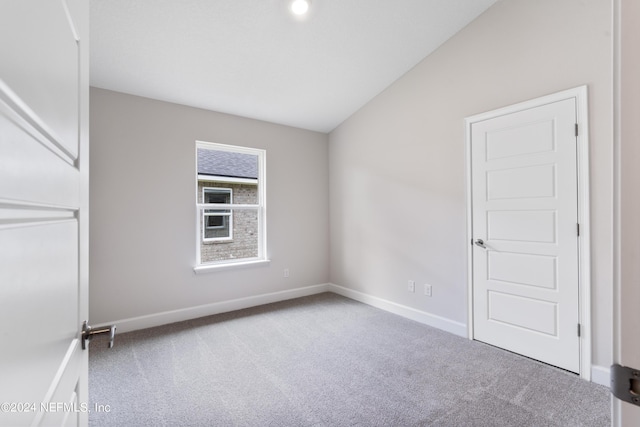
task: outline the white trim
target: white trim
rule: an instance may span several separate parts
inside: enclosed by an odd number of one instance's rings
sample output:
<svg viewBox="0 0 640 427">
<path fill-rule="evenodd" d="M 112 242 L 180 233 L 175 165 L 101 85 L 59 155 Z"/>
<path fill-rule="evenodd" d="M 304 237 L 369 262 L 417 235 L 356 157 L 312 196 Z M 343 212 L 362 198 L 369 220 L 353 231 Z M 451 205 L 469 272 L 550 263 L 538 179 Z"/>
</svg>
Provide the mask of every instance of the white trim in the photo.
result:
<svg viewBox="0 0 640 427">
<path fill-rule="evenodd" d="M 478 122 L 495 118 L 501 116 L 538 107 L 544 105 L 550 104 L 564 100 L 575 98 L 586 101 L 587 93 L 587 86 L 583 85 L 537 98 L 515 104 L 478 114 L 465 118 L 465 122 L 467 126 L 472 123 Z M 587 111 L 586 108 L 582 111 L 578 105 L 579 114 Z M 577 118 L 586 120 L 585 116 Z"/>
<path fill-rule="evenodd" d="M 334 284 L 328 284 L 329 291 L 372 306 L 435 328 L 463 337 L 467 337 L 467 329 L 465 324 L 448 319 L 443 317 L 419 310 L 384 299 L 370 295 Z"/>
<path fill-rule="evenodd" d="M 580 235 L 578 240 L 580 268 L 579 277 L 579 288 L 580 294 L 579 317 L 582 331 L 584 331 L 581 338 L 581 379 L 592 380 L 592 348 L 591 303 L 591 235 L 590 205 L 589 151 L 588 93 L 586 85 L 576 88 L 576 105 L 578 129 L 577 143 L 578 205 L 578 219 L 580 226 Z"/>
<path fill-rule="evenodd" d="M 256 204 L 234 204 L 212 203 L 197 203 L 196 206 L 199 209 L 207 209 L 228 210 L 228 209 L 235 210 L 259 210 L 260 206 Z"/>
<path fill-rule="evenodd" d="M 610 369 L 608 366 L 592 365 L 591 370 L 591 382 L 604 386 L 608 388 L 611 386 Z"/>
<path fill-rule="evenodd" d="M 332 292 L 377 308 L 462 337 L 467 337 L 467 328 L 465 324 L 425 312 L 331 283 L 322 284 L 288 290 L 230 300 L 170 311 L 101 323 L 94 326 L 95 328 L 116 324 L 118 333 L 124 333 L 204 317 L 302 297 L 328 292 Z M 610 374 L 609 367 L 595 365 L 590 368 L 592 382 L 608 387 L 610 386 Z"/>
<path fill-rule="evenodd" d="M 235 184 L 258 185 L 258 179 L 248 178 L 240 178 L 228 177 L 212 175 L 208 175 L 198 174 L 198 181 L 215 182 L 231 183 Z"/>
<path fill-rule="evenodd" d="M 201 241 L 203 233 L 201 235 L 200 216 L 199 209 L 206 209 L 210 208 L 211 204 L 197 203 L 198 199 L 198 178 L 196 181 L 196 208 L 196 255 L 194 271 L 196 272 L 219 269 L 227 265 L 232 268 L 242 265 L 265 263 L 269 263 L 267 247 L 267 225 L 266 218 L 267 212 L 266 181 L 266 150 L 255 148 L 221 144 L 196 140 L 195 161 L 195 170 L 198 171 L 198 160 L 197 149 L 199 148 L 255 155 L 258 157 L 258 178 L 257 183 L 258 197 L 258 201 L 257 205 L 234 205 L 216 204 L 216 208 L 221 209 L 225 209 L 227 205 L 231 209 L 256 209 L 258 216 L 258 256 L 255 258 L 229 262 L 225 260 L 216 263 L 208 264 L 202 264 Z M 228 239 L 220 241 L 230 241 Z"/>
<path fill-rule="evenodd" d="M 267 265 L 271 264 L 269 259 L 253 259 L 255 258 L 247 259 L 246 258 L 235 261 L 233 260 L 227 260 L 216 262 L 218 263 L 201 264 L 193 268 L 195 274 L 211 273 L 212 272 L 230 269 L 236 269 L 240 268 Z"/>
<path fill-rule="evenodd" d="M 471 149 L 470 145 L 471 137 L 471 123 L 469 118 L 465 118 L 465 163 L 466 185 L 465 191 L 467 226 L 466 246 L 467 250 L 467 270 L 466 274 L 467 286 L 466 303 L 467 301 L 467 338 L 472 340 L 474 336 L 473 309 L 473 248 L 472 244 L 473 240 L 473 217 L 472 200 L 473 196 L 472 189 L 472 170 Z"/>
<path fill-rule="evenodd" d="M 196 147 L 199 148 L 210 149 L 214 149 L 218 151 L 223 151 L 230 152 L 247 154 L 256 155 L 256 152 L 261 151 L 265 151 L 261 149 L 249 147 L 232 145 L 228 144 L 224 144 L 199 140 L 196 140 Z"/>
<path fill-rule="evenodd" d="M 461 323 L 399 304 L 377 297 L 330 283 L 322 284 L 225 301 L 131 318 L 101 323 L 93 327 L 98 327 L 115 324 L 119 333 L 154 327 L 196 318 L 233 311 L 326 292 L 332 292 L 383 310 L 462 337 L 466 337 L 466 325 Z"/>
<path fill-rule="evenodd" d="M 471 170 L 471 124 L 509 114 L 568 99 L 575 99 L 578 128 L 577 144 L 578 220 L 580 224 L 579 253 L 579 321 L 581 325 L 582 335 L 580 339 L 580 377 L 586 380 L 591 380 L 592 371 L 591 360 L 592 345 L 591 340 L 591 290 L 590 261 L 590 230 L 589 165 L 589 135 L 587 85 L 578 87 L 469 117 L 465 118 L 465 141 L 467 185 L 466 192 L 467 214 L 467 277 L 468 289 L 467 293 L 468 315 L 467 337 L 473 340 L 473 282 L 472 278 L 473 266 L 473 255 L 471 243 L 473 237 L 472 220 L 472 193 Z"/>
<path fill-rule="evenodd" d="M 326 292 L 330 289 L 327 283 L 305 287 L 224 301 L 192 307 L 130 318 L 104 323 L 94 326 L 94 328 L 115 324 L 117 328 L 118 333 L 123 333 L 143 329 L 160 326 L 192 319 L 249 308 L 253 307 Z"/>
<path fill-rule="evenodd" d="M 621 294 L 623 290 L 621 276 L 622 272 L 621 257 L 622 250 L 621 205 L 622 192 L 621 187 L 622 182 L 621 167 L 621 146 L 623 129 L 622 124 L 622 68 L 622 18 L 621 11 L 624 0 L 612 0 L 612 7 L 613 46 L 612 53 L 613 70 L 612 77 L 613 82 L 612 86 L 613 92 L 612 100 L 613 142 L 612 176 L 613 180 L 612 192 L 613 212 L 612 240 L 613 252 L 613 330 L 612 363 L 622 363 L 622 317 L 619 312 L 622 305 Z M 625 410 L 624 402 L 611 394 L 611 425 L 617 427 L 623 427 L 625 422 L 629 423 L 628 418 L 629 414 Z M 624 50 L 629 53 L 629 47 Z M 631 66 L 628 72 L 633 72 Z M 623 87 L 627 88 L 626 82 Z"/>
</svg>

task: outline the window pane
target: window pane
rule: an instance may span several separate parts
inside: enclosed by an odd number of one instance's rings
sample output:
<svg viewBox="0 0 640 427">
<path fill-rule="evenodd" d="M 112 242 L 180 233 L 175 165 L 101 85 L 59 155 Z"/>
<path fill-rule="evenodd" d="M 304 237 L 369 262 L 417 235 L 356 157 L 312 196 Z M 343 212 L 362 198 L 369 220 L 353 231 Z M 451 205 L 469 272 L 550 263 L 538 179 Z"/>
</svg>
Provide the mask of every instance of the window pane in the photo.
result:
<svg viewBox="0 0 640 427">
<path fill-rule="evenodd" d="M 240 185 L 236 185 L 233 187 L 234 195 L 234 203 L 239 204 L 258 204 L 258 196 L 257 185 L 249 185 L 244 184 Z"/>
<path fill-rule="evenodd" d="M 222 201 L 222 194 L 206 193 L 204 201 L 198 202 L 212 203 L 258 204 L 259 156 L 255 154 L 243 153 L 201 148 L 197 148 L 198 159 L 197 163 L 198 169 L 199 194 L 205 187 L 214 187 L 219 191 L 224 187 L 232 190 L 232 201 Z"/>
<path fill-rule="evenodd" d="M 203 241 L 216 241 L 233 239 L 232 231 L 233 223 L 231 213 L 227 213 L 230 211 L 205 210 L 204 212 L 201 226 L 203 226 Z"/>
<path fill-rule="evenodd" d="M 259 159 L 258 155 L 244 152 L 239 152 L 223 150 L 208 149 L 199 147 L 197 153 L 198 174 L 202 176 L 205 175 L 249 180 L 252 179 L 258 179 L 259 165 Z"/>
<path fill-rule="evenodd" d="M 198 238 L 199 264 L 220 263 L 250 259 L 263 259 L 266 255 L 266 243 L 262 235 L 265 223 L 264 194 L 265 188 L 259 177 L 264 176 L 265 158 L 264 150 L 202 142 L 198 141 L 196 146 L 197 160 L 197 203 L 210 205 L 199 207 L 199 230 Z M 224 209 L 215 209 L 218 204 L 225 204 Z"/>
<path fill-rule="evenodd" d="M 198 185 L 199 203 L 224 203 L 247 204 L 258 205 L 258 187 L 257 180 L 255 184 L 240 184 L 215 181 L 209 181 L 199 180 Z M 223 194 L 211 192 L 207 190 L 207 187 L 227 188 L 232 192 L 232 196 L 228 193 L 223 195 Z M 203 188 L 205 191 L 203 201 L 202 198 Z"/>
<path fill-rule="evenodd" d="M 220 237 L 225 233 L 229 233 L 229 226 L 231 223 L 233 239 L 229 240 L 210 241 L 204 240 L 201 245 L 201 263 L 203 264 L 217 261 L 259 257 L 258 246 L 259 242 L 258 237 L 259 226 L 257 209 L 240 209 L 238 210 L 231 210 L 230 216 L 210 215 L 205 213 L 206 224 L 212 223 L 219 224 L 221 220 L 225 227 L 219 228 L 205 228 L 205 239 L 211 237 Z M 229 220 L 233 217 L 233 221 Z"/>
<path fill-rule="evenodd" d="M 211 189 L 205 188 L 204 191 L 204 203 L 221 203 L 226 204 L 231 203 L 231 194 L 230 190 Z"/>
</svg>

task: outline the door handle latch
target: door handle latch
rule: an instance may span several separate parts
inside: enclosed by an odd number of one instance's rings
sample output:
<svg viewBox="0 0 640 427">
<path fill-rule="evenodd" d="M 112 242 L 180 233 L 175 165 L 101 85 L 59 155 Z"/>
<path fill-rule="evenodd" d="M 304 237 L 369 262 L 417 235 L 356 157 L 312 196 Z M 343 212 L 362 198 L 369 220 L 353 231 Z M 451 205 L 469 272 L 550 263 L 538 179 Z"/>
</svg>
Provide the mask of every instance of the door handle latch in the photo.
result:
<svg viewBox="0 0 640 427">
<path fill-rule="evenodd" d="M 484 241 L 481 239 L 476 239 L 473 243 L 477 246 L 478 246 L 486 250 L 487 249 L 488 249 L 485 245 Z"/>
<path fill-rule="evenodd" d="M 83 323 L 82 332 L 82 349 L 85 350 L 89 341 L 96 335 L 109 334 L 109 339 L 108 348 L 112 348 L 114 344 L 115 335 L 116 329 L 116 325 L 113 325 L 96 328 L 92 328 L 85 319 Z"/>
</svg>

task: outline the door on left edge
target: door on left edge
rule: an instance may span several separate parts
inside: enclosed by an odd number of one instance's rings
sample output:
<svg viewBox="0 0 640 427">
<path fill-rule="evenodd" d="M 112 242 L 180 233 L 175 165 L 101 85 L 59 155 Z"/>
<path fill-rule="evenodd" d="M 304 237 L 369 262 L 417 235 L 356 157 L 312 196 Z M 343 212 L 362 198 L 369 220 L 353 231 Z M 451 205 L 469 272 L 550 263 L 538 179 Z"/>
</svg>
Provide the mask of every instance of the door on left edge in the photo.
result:
<svg viewBox="0 0 640 427">
<path fill-rule="evenodd" d="M 88 317 L 88 89 L 88 2 L 84 0 L 17 0 L 0 2 L 0 425 L 87 425 L 87 351 L 81 350 L 81 322 Z"/>
</svg>

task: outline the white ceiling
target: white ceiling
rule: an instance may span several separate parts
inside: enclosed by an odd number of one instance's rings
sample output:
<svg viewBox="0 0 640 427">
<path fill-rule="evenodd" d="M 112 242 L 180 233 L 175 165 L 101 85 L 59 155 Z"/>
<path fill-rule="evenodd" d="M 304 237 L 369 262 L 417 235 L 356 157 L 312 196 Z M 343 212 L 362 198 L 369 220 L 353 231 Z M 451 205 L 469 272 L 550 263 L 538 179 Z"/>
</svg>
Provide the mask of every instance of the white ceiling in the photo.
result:
<svg viewBox="0 0 640 427">
<path fill-rule="evenodd" d="M 91 0 L 91 84 L 96 87 L 328 133 L 493 4 L 497 0 L 313 0 L 306 19 L 296 19 L 288 11 L 289 0 Z"/>
</svg>

